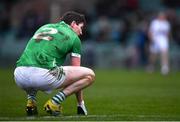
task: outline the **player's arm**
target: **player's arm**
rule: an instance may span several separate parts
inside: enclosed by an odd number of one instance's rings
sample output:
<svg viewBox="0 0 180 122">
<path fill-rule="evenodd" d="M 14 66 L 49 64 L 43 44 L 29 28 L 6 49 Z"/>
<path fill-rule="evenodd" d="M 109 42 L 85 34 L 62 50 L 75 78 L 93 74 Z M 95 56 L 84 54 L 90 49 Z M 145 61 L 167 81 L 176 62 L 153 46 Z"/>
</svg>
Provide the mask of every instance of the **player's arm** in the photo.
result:
<svg viewBox="0 0 180 122">
<path fill-rule="evenodd" d="M 79 57 L 71 56 L 71 65 L 74 66 L 80 66 L 81 64 L 81 58 Z M 82 104 L 81 103 L 83 100 L 83 92 L 82 91 L 78 91 L 76 94 L 76 96 L 78 104 Z"/>
<path fill-rule="evenodd" d="M 150 43 L 152 40 L 152 36 L 153 26 L 151 22 L 149 29 L 147 33 L 148 37 L 150 39 Z"/>
<path fill-rule="evenodd" d="M 79 39 L 80 38 L 76 39 L 72 50 L 73 53 L 71 55 L 71 65 L 74 66 L 81 66 L 81 44 Z M 82 90 L 79 91 L 75 93 L 78 105 L 77 114 L 80 114 L 87 115 L 87 111 L 84 103 L 83 92 Z"/>
<path fill-rule="evenodd" d="M 77 109 L 77 114 L 86 115 L 87 115 L 87 111 L 85 105 L 83 95 L 83 91 L 81 90 L 75 93 L 77 101 L 78 106 Z M 82 58 L 78 57 L 71 56 L 71 65 L 74 66 L 80 66 L 81 63 L 81 59 Z"/>
<path fill-rule="evenodd" d="M 74 43 L 71 55 L 71 66 L 81 66 L 81 53 L 80 55 L 81 49 L 81 44 L 79 38 L 76 38 L 74 42 Z M 83 93 L 81 90 L 76 93 L 76 98 L 79 105 L 82 103 L 83 99 Z"/>
<path fill-rule="evenodd" d="M 81 58 L 79 57 L 71 56 L 71 66 L 80 66 L 81 64 Z"/>
<path fill-rule="evenodd" d="M 168 23 L 168 35 L 169 41 L 173 40 L 172 32 L 170 23 Z"/>
</svg>

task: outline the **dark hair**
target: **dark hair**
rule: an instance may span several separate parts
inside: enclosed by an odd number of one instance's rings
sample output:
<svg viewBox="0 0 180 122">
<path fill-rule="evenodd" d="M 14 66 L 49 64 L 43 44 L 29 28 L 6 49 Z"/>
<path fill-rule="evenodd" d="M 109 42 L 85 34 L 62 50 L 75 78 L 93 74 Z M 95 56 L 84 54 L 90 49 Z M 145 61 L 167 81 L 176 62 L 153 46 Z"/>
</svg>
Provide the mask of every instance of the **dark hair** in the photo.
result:
<svg viewBox="0 0 180 122">
<path fill-rule="evenodd" d="M 69 11 L 64 14 L 63 15 L 61 18 L 61 21 L 63 21 L 67 24 L 70 25 L 74 20 L 77 24 L 81 23 L 84 23 L 84 27 L 86 27 L 86 20 L 84 15 L 73 11 Z"/>
</svg>

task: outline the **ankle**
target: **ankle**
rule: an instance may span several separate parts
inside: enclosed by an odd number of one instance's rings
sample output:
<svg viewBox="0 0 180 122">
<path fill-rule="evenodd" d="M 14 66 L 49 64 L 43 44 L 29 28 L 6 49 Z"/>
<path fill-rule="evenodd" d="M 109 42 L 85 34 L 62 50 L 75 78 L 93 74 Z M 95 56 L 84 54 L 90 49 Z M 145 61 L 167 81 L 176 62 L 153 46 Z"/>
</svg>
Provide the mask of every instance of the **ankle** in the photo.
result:
<svg viewBox="0 0 180 122">
<path fill-rule="evenodd" d="M 77 104 L 77 106 L 81 106 L 85 104 L 84 100 L 83 100 Z"/>
</svg>

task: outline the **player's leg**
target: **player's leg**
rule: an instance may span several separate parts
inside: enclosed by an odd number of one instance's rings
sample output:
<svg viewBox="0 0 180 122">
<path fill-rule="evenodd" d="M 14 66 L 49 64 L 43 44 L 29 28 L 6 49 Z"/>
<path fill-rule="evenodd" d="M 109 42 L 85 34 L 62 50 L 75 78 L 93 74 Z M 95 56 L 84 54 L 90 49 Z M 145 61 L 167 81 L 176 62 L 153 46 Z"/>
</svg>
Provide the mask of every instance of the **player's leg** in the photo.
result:
<svg viewBox="0 0 180 122">
<path fill-rule="evenodd" d="M 150 45 L 149 53 L 148 62 L 147 71 L 151 73 L 154 71 L 155 64 L 158 52 L 159 48 L 158 50 L 158 44 L 155 42 Z"/>
<path fill-rule="evenodd" d="M 37 91 L 29 88 L 30 83 L 29 80 L 28 76 L 27 76 L 26 72 L 28 72 L 28 69 L 25 67 L 17 67 L 14 72 L 14 76 L 16 84 L 27 93 L 27 99 L 26 112 L 28 116 L 36 115 L 38 114 L 37 110 L 36 101 L 36 97 Z"/>
<path fill-rule="evenodd" d="M 95 75 L 93 71 L 91 69 L 83 67 L 66 66 L 64 66 L 63 69 L 65 73 L 66 78 L 65 79 L 65 80 L 59 88 L 63 88 L 63 90 L 59 92 L 50 100 L 45 104 L 45 110 L 52 114 L 57 115 L 59 111 L 53 111 L 51 107 L 51 105 L 53 106 L 55 105 L 60 106 L 60 105 L 66 98 L 67 97 L 74 93 L 75 93 L 85 88 L 93 83 Z"/>
<path fill-rule="evenodd" d="M 36 114 L 38 114 L 36 101 L 36 97 L 37 91 L 32 89 L 27 89 L 26 91 L 27 95 L 27 99 L 26 112 L 28 116 L 38 115 Z"/>
<path fill-rule="evenodd" d="M 77 104 L 77 114 L 80 115 L 87 115 L 88 114 L 85 104 L 83 96 L 83 91 L 81 90 L 77 92 L 76 92 L 75 96 L 76 94 Z"/>
<path fill-rule="evenodd" d="M 151 52 L 149 56 L 148 63 L 147 71 L 151 73 L 154 71 L 156 59 L 157 57 L 157 53 Z"/>
<path fill-rule="evenodd" d="M 81 97 L 77 99 L 79 100 L 78 103 L 77 110 L 77 114 L 83 115 L 87 115 L 87 111 L 85 105 L 82 94 L 82 90 L 81 90 L 77 92 L 76 93 L 76 97 Z M 83 71 L 81 72 L 88 73 L 83 75 L 83 74 L 81 75 L 85 76 L 88 75 L 88 74 L 93 77 L 94 80 L 94 74 L 95 73 L 91 70 L 87 68 L 81 70 Z M 82 76 L 79 76 L 79 77 L 83 77 Z M 93 81 L 93 80 L 89 80 L 92 81 Z M 78 76 L 77 74 L 76 75 Z"/>
<path fill-rule="evenodd" d="M 161 65 L 161 73 L 164 75 L 168 74 L 169 70 L 169 64 L 168 57 L 169 59 L 168 54 L 168 49 L 169 47 L 168 40 L 161 40 L 160 47 L 160 53 L 161 53 L 160 57 L 161 63 L 160 61 Z"/>
<path fill-rule="evenodd" d="M 66 78 L 64 82 L 60 87 L 60 88 L 64 88 L 63 92 L 64 92 L 66 96 L 68 96 L 85 88 L 93 83 L 95 77 L 95 73 L 91 69 L 84 67 L 78 67 L 70 66 L 66 66 L 62 68 L 64 69 L 66 76 Z"/>
<path fill-rule="evenodd" d="M 161 53 L 161 73 L 164 75 L 168 74 L 169 70 L 169 66 L 168 55 L 168 51 L 167 50 L 163 50 Z"/>
</svg>

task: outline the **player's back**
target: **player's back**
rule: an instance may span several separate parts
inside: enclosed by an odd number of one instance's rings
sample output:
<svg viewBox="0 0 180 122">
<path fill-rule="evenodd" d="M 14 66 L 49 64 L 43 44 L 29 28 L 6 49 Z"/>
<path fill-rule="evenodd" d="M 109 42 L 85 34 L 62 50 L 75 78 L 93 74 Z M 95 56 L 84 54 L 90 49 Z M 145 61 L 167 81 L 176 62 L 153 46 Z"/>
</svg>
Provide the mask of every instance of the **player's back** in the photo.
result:
<svg viewBox="0 0 180 122">
<path fill-rule="evenodd" d="M 62 22 L 54 24 L 48 24 L 41 27 L 37 30 L 32 38 L 31 38 L 26 47 L 25 50 L 20 58 L 17 62 L 17 66 L 35 66 L 45 68 L 52 68 L 58 65 L 62 65 L 63 64 L 67 54 L 70 52 L 71 52 L 74 42 L 75 41 L 80 41 L 78 36 L 77 35 L 66 23 Z"/>
</svg>

